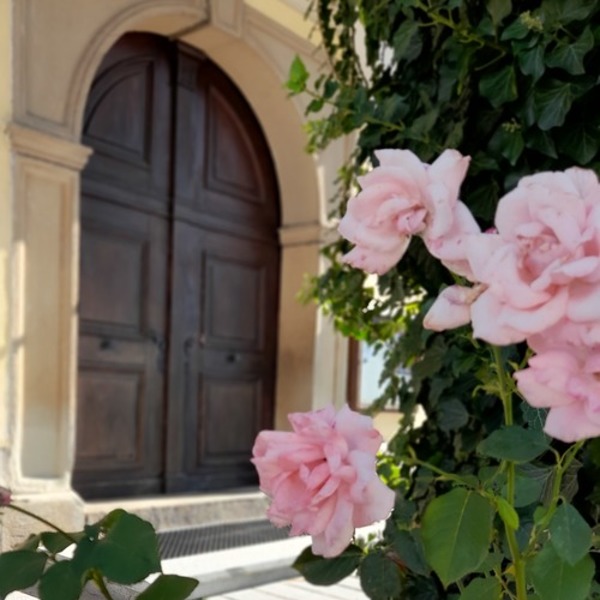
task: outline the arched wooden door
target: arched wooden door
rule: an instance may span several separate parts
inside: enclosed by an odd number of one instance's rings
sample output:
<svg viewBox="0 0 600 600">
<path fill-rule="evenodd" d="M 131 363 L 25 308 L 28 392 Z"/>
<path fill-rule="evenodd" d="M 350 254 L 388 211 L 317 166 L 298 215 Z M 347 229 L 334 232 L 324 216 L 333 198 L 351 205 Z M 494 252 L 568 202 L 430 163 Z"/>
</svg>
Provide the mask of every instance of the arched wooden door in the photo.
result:
<svg viewBox="0 0 600 600">
<path fill-rule="evenodd" d="M 149 34 L 126 34 L 113 48 L 102 63 L 90 93 L 85 116 L 83 142 L 95 150 L 82 179 L 80 299 L 77 442 L 74 487 L 86 498 L 219 489 L 256 483 L 254 470 L 248 460 L 254 437 L 261 428 L 272 426 L 275 376 L 279 258 L 277 186 L 269 150 L 261 130 L 245 99 L 221 70 L 197 51 Z"/>
</svg>

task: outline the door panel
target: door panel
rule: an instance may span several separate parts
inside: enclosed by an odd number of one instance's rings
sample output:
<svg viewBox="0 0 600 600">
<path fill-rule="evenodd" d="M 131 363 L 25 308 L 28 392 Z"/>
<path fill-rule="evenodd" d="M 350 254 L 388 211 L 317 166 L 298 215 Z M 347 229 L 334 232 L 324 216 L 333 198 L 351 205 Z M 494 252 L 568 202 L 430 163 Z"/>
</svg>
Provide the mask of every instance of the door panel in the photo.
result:
<svg viewBox="0 0 600 600">
<path fill-rule="evenodd" d="M 161 490 L 164 398 L 164 344 L 166 324 L 166 290 L 164 285 L 168 272 L 168 223 L 162 218 L 121 207 L 85 196 L 82 203 L 82 240 L 80 280 L 80 325 L 77 442 L 77 458 L 74 476 L 75 486 L 86 496 L 157 492 Z"/>
</svg>

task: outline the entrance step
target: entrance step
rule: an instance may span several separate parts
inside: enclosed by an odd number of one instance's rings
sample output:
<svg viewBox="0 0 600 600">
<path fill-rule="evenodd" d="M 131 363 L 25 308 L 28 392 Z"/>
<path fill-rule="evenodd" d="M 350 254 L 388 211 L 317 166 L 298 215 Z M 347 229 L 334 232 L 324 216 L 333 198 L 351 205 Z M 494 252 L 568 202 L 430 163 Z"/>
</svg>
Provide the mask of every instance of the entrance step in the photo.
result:
<svg viewBox="0 0 600 600">
<path fill-rule="evenodd" d="M 159 531 L 197 527 L 207 525 L 264 519 L 268 503 L 266 496 L 256 488 L 216 493 L 208 493 L 189 495 L 147 497 L 134 499 L 120 499 L 108 501 L 97 501 L 87 502 L 85 508 L 86 523 L 92 523 L 100 519 L 113 509 L 121 508 L 148 521 Z"/>
</svg>

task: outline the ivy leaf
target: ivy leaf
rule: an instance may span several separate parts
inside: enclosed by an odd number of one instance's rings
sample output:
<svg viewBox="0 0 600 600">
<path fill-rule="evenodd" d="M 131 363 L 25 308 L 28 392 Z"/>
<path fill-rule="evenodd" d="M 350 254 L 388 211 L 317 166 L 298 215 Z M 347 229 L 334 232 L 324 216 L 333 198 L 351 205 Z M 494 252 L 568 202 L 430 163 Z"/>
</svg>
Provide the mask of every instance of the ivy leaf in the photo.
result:
<svg viewBox="0 0 600 600">
<path fill-rule="evenodd" d="M 42 575 L 47 558 L 45 554 L 29 550 L 17 550 L 0 554 L 0 599 L 4 600 L 10 592 L 24 589 L 33 585 L 37 582 Z"/>
<path fill-rule="evenodd" d="M 292 565 L 296 570 L 300 572 L 309 583 L 325 586 L 332 585 L 340 581 L 351 574 L 356 570 L 364 556 L 363 552 L 357 545 L 351 545 L 346 548 L 342 554 L 334 558 L 326 559 L 313 553 L 310 546 L 305 549 L 298 557 Z"/>
<path fill-rule="evenodd" d="M 497 108 L 502 105 L 517 98 L 516 74 L 513 66 L 509 65 L 500 70 L 487 75 L 482 78 L 479 84 L 479 90 L 480 94 L 489 100 L 493 107 Z"/>
<path fill-rule="evenodd" d="M 549 448 L 549 443 L 535 431 L 517 426 L 508 426 L 495 431 L 480 443 L 477 449 L 480 454 L 501 460 L 510 460 L 516 462 L 529 462 L 543 453 Z"/>
<path fill-rule="evenodd" d="M 545 70 L 544 55 L 544 45 L 539 43 L 532 48 L 518 53 L 519 66 L 523 74 L 532 76 L 534 81 L 537 81 L 543 74 Z"/>
<path fill-rule="evenodd" d="M 578 119 L 575 123 L 566 126 L 559 136 L 559 147 L 561 151 L 582 166 L 587 164 L 592 161 L 597 154 L 600 148 L 600 128 L 598 123 L 591 123 L 586 120 Z"/>
<path fill-rule="evenodd" d="M 535 590 L 542 600 L 587 600 L 595 568 L 594 563 L 589 554 L 573 566 L 560 558 L 552 545 L 548 544 L 532 559 L 528 570 Z"/>
<path fill-rule="evenodd" d="M 55 564 L 48 568 L 41 578 L 39 585 L 40 600 L 77 600 L 81 595 L 83 584 L 81 575 L 74 569 L 71 561 L 64 561 Z"/>
<path fill-rule="evenodd" d="M 149 587 L 137 596 L 137 600 L 163 600 L 167 598 L 170 600 L 183 600 L 188 597 L 197 586 L 199 582 L 195 579 L 176 575 L 169 575 L 161 574 Z"/>
<path fill-rule="evenodd" d="M 306 89 L 306 84 L 309 77 L 309 74 L 303 62 L 297 54 L 291 64 L 287 82 L 285 83 L 285 87 L 293 94 L 298 94 L 302 92 Z"/>
<path fill-rule="evenodd" d="M 368 554 L 361 563 L 359 571 L 361 586 L 363 590 L 371 600 L 385 600 L 398 597 L 401 591 L 402 586 L 402 582 L 398 565 L 392 561 L 379 551 L 375 551 Z"/>
<path fill-rule="evenodd" d="M 546 64 L 550 67 L 560 68 L 574 75 L 584 74 L 585 72 L 583 61 L 586 55 L 594 47 L 594 36 L 589 26 L 584 29 L 580 37 L 572 44 L 561 42 L 557 46 L 546 58 Z"/>
<path fill-rule="evenodd" d="M 555 80 L 551 80 L 549 83 L 534 92 L 533 103 L 538 126 L 541 130 L 546 131 L 554 127 L 562 125 L 571 107 L 574 96 L 570 84 Z"/>
<path fill-rule="evenodd" d="M 450 492 L 436 498 L 427 506 L 422 521 L 422 538 L 426 558 L 445 586 L 476 570 L 485 559 L 487 555 L 492 534 L 492 520 L 494 512 L 490 502 L 477 493 L 461 488 L 456 488 Z"/>
<path fill-rule="evenodd" d="M 476 578 L 469 583 L 461 594 L 459 600 L 500 600 L 502 591 L 500 582 L 496 578 L 490 577 L 488 578 Z"/>
<path fill-rule="evenodd" d="M 554 159 L 558 158 L 556 146 L 552 137 L 550 134 L 535 127 L 527 131 L 526 142 L 526 146 Z"/>
<path fill-rule="evenodd" d="M 438 422 L 439 428 L 443 431 L 449 432 L 453 430 L 457 430 L 466 425 L 469 419 L 469 414 L 464 405 L 461 401 L 455 398 L 450 398 L 450 399 L 440 402 L 437 412 L 438 416 Z"/>
<path fill-rule="evenodd" d="M 511 14 L 512 10 L 512 0 L 489 0 L 486 4 L 486 8 L 492 19 L 493 24 L 496 26 L 501 23 L 504 18 Z"/>
<path fill-rule="evenodd" d="M 525 142 L 520 128 L 516 128 L 512 129 L 506 126 L 506 124 L 501 124 L 490 140 L 489 145 L 491 151 L 495 154 L 499 154 L 506 158 L 513 167 L 516 164 L 522 153 L 525 147 Z"/>
<path fill-rule="evenodd" d="M 562 504 L 555 512 L 550 525 L 551 542 L 557 555 L 563 560 L 567 561 L 570 565 L 574 565 L 586 556 L 590 548 L 592 540 L 592 530 L 577 510 L 570 504 Z"/>
<path fill-rule="evenodd" d="M 586 19 L 592 12 L 596 6 L 596 0 L 544 0 L 541 5 L 541 12 L 543 17 L 546 22 L 563 26 L 568 24 L 574 21 Z"/>
</svg>

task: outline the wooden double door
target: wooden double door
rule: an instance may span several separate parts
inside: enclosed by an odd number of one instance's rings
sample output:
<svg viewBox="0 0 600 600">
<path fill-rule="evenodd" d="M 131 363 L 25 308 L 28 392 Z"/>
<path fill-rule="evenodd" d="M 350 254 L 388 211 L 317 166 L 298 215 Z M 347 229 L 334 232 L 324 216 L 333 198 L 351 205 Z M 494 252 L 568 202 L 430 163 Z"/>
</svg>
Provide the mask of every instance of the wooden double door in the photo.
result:
<svg viewBox="0 0 600 600">
<path fill-rule="evenodd" d="M 86 499 L 239 487 L 257 482 L 249 457 L 254 438 L 259 429 L 272 426 L 276 367 L 279 254 L 277 230 L 279 216 L 276 179 L 267 144 L 252 111 L 235 86 L 215 64 L 193 49 L 147 34 L 129 34 L 120 39 L 104 59 L 91 89 L 85 116 L 83 142 L 95 150 L 82 178 L 77 437 L 73 485 Z"/>
</svg>

